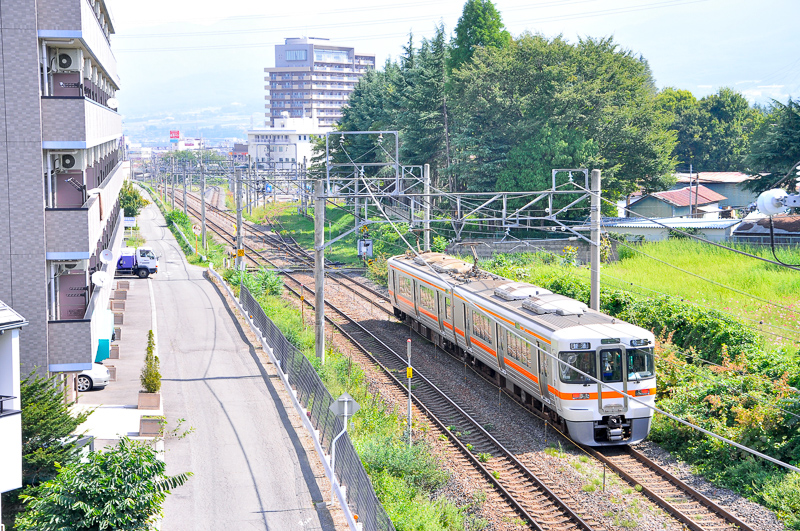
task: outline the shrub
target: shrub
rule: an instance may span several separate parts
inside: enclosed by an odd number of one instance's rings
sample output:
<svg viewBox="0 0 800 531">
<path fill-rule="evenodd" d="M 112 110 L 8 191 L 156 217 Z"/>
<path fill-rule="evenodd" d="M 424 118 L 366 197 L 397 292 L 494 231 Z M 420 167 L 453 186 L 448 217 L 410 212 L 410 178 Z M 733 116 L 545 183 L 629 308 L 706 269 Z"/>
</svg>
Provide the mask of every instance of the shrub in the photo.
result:
<svg viewBox="0 0 800 531">
<path fill-rule="evenodd" d="M 140 380 L 143 391 L 149 393 L 159 393 L 161 385 L 161 377 L 159 367 L 160 363 L 158 357 L 154 354 L 155 346 L 154 335 L 151 329 L 148 334 L 148 340 L 144 366 L 141 371 Z"/>
</svg>

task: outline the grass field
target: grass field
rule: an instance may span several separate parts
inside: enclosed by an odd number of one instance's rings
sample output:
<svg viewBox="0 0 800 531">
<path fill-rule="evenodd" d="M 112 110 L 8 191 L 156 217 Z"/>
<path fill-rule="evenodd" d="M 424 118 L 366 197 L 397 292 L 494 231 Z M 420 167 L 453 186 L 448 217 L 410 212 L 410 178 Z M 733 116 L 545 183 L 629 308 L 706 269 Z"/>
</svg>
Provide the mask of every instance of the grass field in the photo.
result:
<svg viewBox="0 0 800 531">
<path fill-rule="evenodd" d="M 626 290 L 647 297 L 659 294 L 666 294 L 706 308 L 713 308 L 736 317 L 763 332 L 767 342 L 780 344 L 800 340 L 800 272 L 745 256 L 693 240 L 674 239 L 664 241 L 619 247 L 621 261 L 603 265 L 601 271 L 601 283 L 603 287 Z M 547 264 L 542 260 L 534 260 L 530 264 L 508 267 L 498 273 L 533 282 L 550 276 L 564 268 L 556 263 Z M 785 262 L 795 264 L 800 263 L 800 250 L 789 251 L 781 250 L 778 257 Z M 739 247 L 744 251 L 773 260 L 770 250 Z M 576 268 L 575 274 L 588 280 L 590 274 L 588 268 Z"/>
</svg>

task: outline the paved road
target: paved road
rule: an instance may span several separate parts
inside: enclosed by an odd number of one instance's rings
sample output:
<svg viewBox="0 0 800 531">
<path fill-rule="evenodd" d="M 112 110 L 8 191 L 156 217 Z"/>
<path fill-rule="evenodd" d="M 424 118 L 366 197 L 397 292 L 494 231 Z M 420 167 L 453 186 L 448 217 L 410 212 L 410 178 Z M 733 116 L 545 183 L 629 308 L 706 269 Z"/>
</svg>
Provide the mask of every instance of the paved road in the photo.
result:
<svg viewBox="0 0 800 531">
<path fill-rule="evenodd" d="M 194 475 L 187 484 L 171 493 L 165 505 L 164 531 L 215 529 L 248 530 L 333 529 L 330 516 L 322 503 L 319 509 L 314 505 L 324 499 L 300 441 L 269 377 L 257 362 L 257 355 L 215 286 L 203 277 L 203 269 L 188 264 L 156 207 L 150 204 L 139 218 L 142 234 L 160 257 L 159 270 L 153 281 L 157 313 L 159 352 L 163 382 L 162 390 L 165 413 L 170 422 L 182 417 L 197 431 L 182 440 L 168 440 L 166 444 L 168 472 L 192 471 Z"/>
</svg>

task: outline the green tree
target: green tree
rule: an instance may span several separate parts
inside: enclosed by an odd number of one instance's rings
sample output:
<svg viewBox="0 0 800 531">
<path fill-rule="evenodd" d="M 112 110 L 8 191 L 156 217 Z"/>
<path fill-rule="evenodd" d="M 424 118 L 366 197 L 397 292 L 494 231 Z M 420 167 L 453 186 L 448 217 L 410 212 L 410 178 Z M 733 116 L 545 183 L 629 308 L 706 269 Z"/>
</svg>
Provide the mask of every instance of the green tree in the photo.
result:
<svg viewBox="0 0 800 531">
<path fill-rule="evenodd" d="M 23 497 L 28 510 L 17 518 L 17 528 L 22 530 L 49 531 L 115 530 L 122 531 L 148 531 L 154 528 L 155 519 L 162 514 L 162 504 L 171 490 L 184 484 L 192 474 L 187 473 L 171 476 L 165 475 L 166 464 L 158 458 L 156 450 L 144 443 L 122 438 L 116 448 L 103 452 L 90 452 L 84 462 L 76 462 L 58 467 L 58 474 L 54 479 L 43 484 L 36 494 Z"/>
<path fill-rule="evenodd" d="M 800 100 L 794 100 L 790 98 L 785 105 L 774 100 L 764 120 L 752 135 L 750 149 L 745 159 L 745 166 L 748 172 L 756 177 L 745 184 L 757 193 L 774 187 L 779 183 L 785 187 L 794 183 L 792 179 L 784 180 L 785 175 L 800 158 Z"/>
<path fill-rule="evenodd" d="M 666 88 L 657 97 L 659 108 L 671 115 L 670 129 L 676 132 L 678 141 L 674 152 L 681 171 L 689 171 L 691 163 L 693 171 L 739 171 L 742 167 L 744 158 L 748 150 L 749 138 L 762 119 L 761 113 L 750 105 L 741 94 L 729 88 L 722 88 L 716 93 L 697 100 L 689 91 Z"/>
<path fill-rule="evenodd" d="M 548 127 L 553 131 L 575 131 L 579 137 L 598 146 L 593 160 L 596 168 L 603 170 L 604 193 L 611 198 L 643 187 L 649 191 L 670 187 L 674 165 L 672 154 L 676 134 L 668 130 L 669 116 L 658 108 L 654 83 L 646 61 L 619 47 L 610 39 L 583 39 L 573 46 L 559 37 L 549 40 L 539 35 L 525 34 L 506 48 L 481 48 L 474 54 L 472 61 L 453 73 L 454 156 L 456 169 L 463 177 L 466 189 L 482 191 L 498 190 L 498 178 L 508 166 L 511 150 L 536 136 L 538 130 Z"/>
<path fill-rule="evenodd" d="M 500 14 L 490 0 L 467 0 L 455 29 L 455 37 L 451 42 L 452 50 L 449 63 L 450 70 L 457 69 L 470 60 L 478 47 L 493 47 L 502 48 L 511 43 L 511 35 L 506 31 Z"/>
<path fill-rule="evenodd" d="M 159 367 L 159 360 L 155 353 L 155 343 L 153 331 L 149 329 L 145 358 L 145 362 L 140 375 L 140 380 L 143 390 L 148 393 L 159 393 L 161 385 L 161 377 Z"/>
<path fill-rule="evenodd" d="M 54 477 L 57 472 L 56 463 L 68 464 L 78 460 L 80 452 L 75 443 L 80 436 L 73 434 L 88 417 L 90 412 L 71 414 L 69 409 L 72 404 L 64 402 L 64 384 L 55 376 L 44 378 L 31 373 L 21 382 L 22 426 L 23 487 L 28 489 Z M 11 513 L 22 509 L 16 501 L 21 491 L 13 491 L 3 494 L 3 507 L 9 508 Z"/>
<path fill-rule="evenodd" d="M 120 206 L 123 208 L 125 216 L 133 217 L 138 216 L 142 209 L 149 204 L 149 201 L 142 196 L 138 188 L 135 187 L 131 181 L 125 180 L 120 190 L 119 199 L 120 197 Z"/>
</svg>

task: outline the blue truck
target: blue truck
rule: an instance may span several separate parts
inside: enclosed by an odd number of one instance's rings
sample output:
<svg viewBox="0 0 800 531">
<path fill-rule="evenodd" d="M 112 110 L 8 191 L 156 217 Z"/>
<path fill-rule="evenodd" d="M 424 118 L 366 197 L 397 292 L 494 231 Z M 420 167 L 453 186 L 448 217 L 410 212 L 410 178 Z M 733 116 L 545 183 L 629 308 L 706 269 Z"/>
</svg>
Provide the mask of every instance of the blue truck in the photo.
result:
<svg viewBox="0 0 800 531">
<path fill-rule="evenodd" d="M 121 275 L 128 274 L 134 275 L 140 278 L 146 278 L 151 274 L 156 274 L 158 270 L 158 258 L 150 247 L 139 247 L 137 248 L 122 248 L 120 257 L 117 264 L 116 273 Z"/>
</svg>

